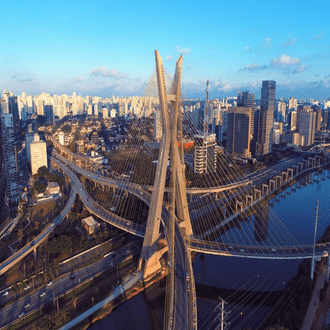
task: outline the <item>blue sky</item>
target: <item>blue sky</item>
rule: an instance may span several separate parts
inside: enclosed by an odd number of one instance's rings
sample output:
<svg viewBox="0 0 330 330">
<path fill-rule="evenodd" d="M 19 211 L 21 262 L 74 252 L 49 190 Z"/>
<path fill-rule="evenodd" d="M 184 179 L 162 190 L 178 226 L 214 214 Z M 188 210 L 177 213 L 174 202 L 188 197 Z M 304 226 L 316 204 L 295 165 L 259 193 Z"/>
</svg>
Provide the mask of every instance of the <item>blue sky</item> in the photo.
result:
<svg viewBox="0 0 330 330">
<path fill-rule="evenodd" d="M 163 58 L 165 69 L 173 74 L 176 59 L 183 53 L 182 89 L 186 97 L 205 97 L 205 81 L 210 80 L 210 97 L 217 98 L 237 95 L 237 89 L 253 91 L 259 99 L 262 80 L 275 80 L 277 84 L 276 98 L 285 97 L 324 99 L 330 98 L 330 26 L 329 19 L 330 5 L 328 1 L 240 1 L 167 1 L 101 1 L 69 1 L 10 0 L 1 2 L 0 39 L 0 90 L 6 88 L 17 95 L 24 91 L 30 94 L 38 94 L 43 91 L 55 94 L 70 94 L 75 90 L 77 94 L 107 96 L 142 95 L 155 67 L 154 50 L 158 50 Z"/>
</svg>

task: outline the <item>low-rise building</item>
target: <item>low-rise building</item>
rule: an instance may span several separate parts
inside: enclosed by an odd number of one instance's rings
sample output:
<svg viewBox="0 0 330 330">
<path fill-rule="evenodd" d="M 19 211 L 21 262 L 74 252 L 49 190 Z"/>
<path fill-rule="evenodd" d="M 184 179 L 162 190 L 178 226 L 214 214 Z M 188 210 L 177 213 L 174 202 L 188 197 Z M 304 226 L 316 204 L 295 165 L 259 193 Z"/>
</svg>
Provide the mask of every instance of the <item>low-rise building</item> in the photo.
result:
<svg viewBox="0 0 330 330">
<path fill-rule="evenodd" d="M 89 216 L 89 217 L 82 219 L 82 222 L 85 229 L 89 235 L 93 234 L 100 226 L 100 224 L 95 220 L 93 216 Z"/>
</svg>

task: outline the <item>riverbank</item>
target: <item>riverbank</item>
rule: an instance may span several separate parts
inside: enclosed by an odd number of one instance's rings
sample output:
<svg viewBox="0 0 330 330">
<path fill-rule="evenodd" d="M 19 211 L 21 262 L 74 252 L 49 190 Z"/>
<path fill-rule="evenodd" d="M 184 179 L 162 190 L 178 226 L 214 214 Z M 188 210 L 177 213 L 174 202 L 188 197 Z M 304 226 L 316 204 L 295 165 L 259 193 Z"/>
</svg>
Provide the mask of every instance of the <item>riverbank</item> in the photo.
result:
<svg viewBox="0 0 330 330">
<path fill-rule="evenodd" d="M 298 268 L 298 274 L 289 282 L 280 298 L 267 318 L 259 327 L 258 330 L 266 329 L 277 326 L 281 326 L 286 329 L 295 330 L 302 330 L 304 322 L 311 321 L 309 318 L 314 318 L 309 329 L 318 330 L 323 330 L 323 322 L 327 312 L 330 301 L 330 286 L 326 282 L 326 263 L 327 259 L 323 257 L 323 260 L 316 262 L 314 277 L 313 283 L 310 278 L 311 260 L 306 260 L 302 262 Z M 330 225 L 318 241 L 318 243 L 330 242 Z M 311 304 L 313 304 L 311 311 L 309 316 L 307 314 Z M 318 282 L 317 291 L 315 288 Z"/>
<path fill-rule="evenodd" d="M 165 278 L 169 273 L 168 269 L 165 267 L 158 272 L 153 276 L 146 280 L 140 280 L 122 293 L 118 295 L 114 295 L 113 299 L 109 298 L 104 300 L 102 304 L 101 303 L 102 307 L 94 311 L 92 309 L 90 315 L 82 320 L 76 325 L 69 329 L 88 329 L 92 325 L 96 323 L 101 320 L 117 308 L 122 304 L 140 293 L 152 285 L 161 280 Z M 62 330 L 66 330 L 66 327 L 63 327 Z"/>
</svg>

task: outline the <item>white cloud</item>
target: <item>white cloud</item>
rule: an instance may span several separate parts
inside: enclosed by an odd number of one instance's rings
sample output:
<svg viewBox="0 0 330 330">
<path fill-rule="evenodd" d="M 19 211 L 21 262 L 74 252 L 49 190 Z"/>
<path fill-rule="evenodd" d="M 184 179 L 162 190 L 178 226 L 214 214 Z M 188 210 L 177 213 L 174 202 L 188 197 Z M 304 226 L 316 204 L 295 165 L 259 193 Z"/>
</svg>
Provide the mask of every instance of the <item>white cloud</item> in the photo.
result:
<svg viewBox="0 0 330 330">
<path fill-rule="evenodd" d="M 79 82 L 77 83 L 82 82 L 84 81 L 84 78 L 80 75 L 78 76 L 74 79 L 74 82 Z"/>
<path fill-rule="evenodd" d="M 123 73 L 116 69 L 111 69 L 113 68 L 108 69 L 108 68 L 104 66 L 100 66 L 95 68 L 94 68 L 89 71 L 90 76 L 103 76 L 103 77 L 119 79 L 127 78 L 129 76 L 125 73 Z"/>
<path fill-rule="evenodd" d="M 247 65 L 242 69 L 240 69 L 240 71 L 244 71 L 257 72 L 267 69 L 269 67 L 266 65 L 262 65 L 258 63 L 254 63 Z"/>
<path fill-rule="evenodd" d="M 176 47 L 176 52 L 182 54 L 187 54 L 191 53 L 191 49 L 189 48 L 182 48 L 179 46 Z"/>
<path fill-rule="evenodd" d="M 166 60 L 172 60 L 173 57 L 170 55 L 166 55 Z"/>
<path fill-rule="evenodd" d="M 266 47 L 270 47 L 272 44 L 272 38 L 268 37 L 265 39 L 264 46 Z"/>
<path fill-rule="evenodd" d="M 248 52 L 252 50 L 252 48 L 254 47 L 250 46 L 245 45 L 243 49 L 244 49 L 244 51 Z"/>
<path fill-rule="evenodd" d="M 271 62 L 269 67 L 275 69 L 281 70 L 283 74 L 289 75 L 292 74 L 296 74 L 304 72 L 307 69 L 305 65 L 301 64 L 301 62 L 299 58 L 294 58 L 288 55 L 284 54 L 283 54 L 279 57 L 275 57 Z"/>
<path fill-rule="evenodd" d="M 284 43 L 283 42 L 283 46 L 288 47 L 286 46 L 291 46 L 296 42 L 297 38 L 296 37 L 292 37 L 291 39 Z"/>
<path fill-rule="evenodd" d="M 305 71 L 306 71 L 306 67 L 305 65 L 301 65 L 301 64 L 297 66 L 293 72 L 293 74 L 301 73 Z"/>
<path fill-rule="evenodd" d="M 300 60 L 297 58 L 292 58 L 292 57 L 288 55 L 282 54 L 279 58 L 275 57 L 271 62 L 272 65 L 275 66 L 281 66 L 279 67 L 295 65 L 300 63 Z"/>
</svg>

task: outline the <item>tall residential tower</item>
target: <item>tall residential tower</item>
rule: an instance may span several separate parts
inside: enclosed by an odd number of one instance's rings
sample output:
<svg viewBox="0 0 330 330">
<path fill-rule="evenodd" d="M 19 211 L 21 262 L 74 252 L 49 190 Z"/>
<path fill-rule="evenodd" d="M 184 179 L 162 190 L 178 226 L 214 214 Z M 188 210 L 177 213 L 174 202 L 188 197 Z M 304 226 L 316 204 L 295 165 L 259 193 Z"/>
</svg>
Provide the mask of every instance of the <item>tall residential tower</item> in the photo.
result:
<svg viewBox="0 0 330 330">
<path fill-rule="evenodd" d="M 267 154 L 272 151 L 272 134 L 274 118 L 275 101 L 276 85 L 276 81 L 263 81 L 261 91 L 261 104 L 259 116 L 258 129 L 258 137 L 256 145 L 256 156 L 262 156 Z"/>
</svg>

